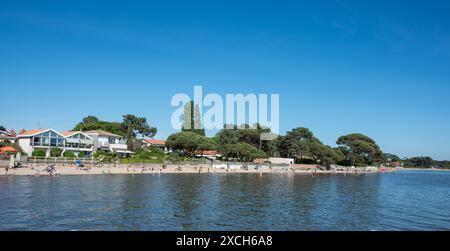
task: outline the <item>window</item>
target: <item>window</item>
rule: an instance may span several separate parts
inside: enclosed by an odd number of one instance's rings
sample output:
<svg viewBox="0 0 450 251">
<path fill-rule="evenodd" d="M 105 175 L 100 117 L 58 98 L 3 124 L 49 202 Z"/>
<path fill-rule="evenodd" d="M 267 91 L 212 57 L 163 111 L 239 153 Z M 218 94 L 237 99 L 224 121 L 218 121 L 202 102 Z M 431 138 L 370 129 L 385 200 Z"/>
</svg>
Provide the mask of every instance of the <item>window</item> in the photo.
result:
<svg viewBox="0 0 450 251">
<path fill-rule="evenodd" d="M 41 145 L 41 138 L 37 137 L 34 137 L 33 140 L 33 145 L 37 145 L 37 146 Z"/>
<path fill-rule="evenodd" d="M 49 138 L 47 137 L 43 137 L 45 138 L 40 138 L 42 139 L 41 144 L 41 145 L 46 146 L 48 146 L 50 142 Z"/>
</svg>

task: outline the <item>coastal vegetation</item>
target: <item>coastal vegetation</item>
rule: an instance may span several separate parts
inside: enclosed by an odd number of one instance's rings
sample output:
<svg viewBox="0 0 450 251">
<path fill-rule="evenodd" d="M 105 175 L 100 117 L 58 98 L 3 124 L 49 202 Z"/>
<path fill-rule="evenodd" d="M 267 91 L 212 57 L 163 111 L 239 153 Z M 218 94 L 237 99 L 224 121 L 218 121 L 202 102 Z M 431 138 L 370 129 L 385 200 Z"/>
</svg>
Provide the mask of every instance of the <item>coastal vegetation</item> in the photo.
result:
<svg viewBox="0 0 450 251">
<path fill-rule="evenodd" d="M 430 157 L 411 157 L 413 158 L 408 158 L 404 160 L 403 161 L 405 167 L 414 168 L 441 168 L 450 169 L 450 161 L 445 161 L 447 160 L 441 161 L 434 160 Z"/>
<path fill-rule="evenodd" d="M 400 158 L 393 154 L 383 152 L 374 139 L 360 133 L 353 133 L 339 137 L 336 142 L 337 147 L 332 147 L 321 142 L 310 129 L 303 127 L 294 128 L 283 135 L 279 135 L 273 140 L 262 140 L 262 133 L 270 133 L 270 129 L 264 127 L 258 124 L 251 126 L 246 124 L 240 125 L 226 125 L 211 138 L 205 137 L 205 130 L 201 128 L 201 118 L 199 114 L 199 108 L 192 102 L 188 102 L 184 109 L 182 130 L 169 136 L 165 146 L 174 151 L 170 153 L 164 153 L 154 149 L 143 148 L 140 141 L 136 139 L 138 135 L 152 137 L 156 134 L 157 129 L 148 125 L 146 119 L 131 115 L 125 115 L 122 122 L 116 122 L 100 121 L 96 116 L 86 116 L 73 130 L 104 130 L 127 138 L 129 150 L 135 151 L 135 155 L 121 160 L 115 153 L 96 152 L 93 157 L 106 161 L 119 161 L 129 163 L 161 163 L 165 161 L 188 161 L 202 156 L 202 152 L 208 150 L 217 150 L 222 156 L 218 159 L 225 160 L 250 161 L 272 157 L 293 158 L 298 164 L 319 164 L 328 166 L 332 164 L 347 166 L 360 166 L 379 165 L 389 163 L 396 163 L 405 167 L 426 168 L 436 167 L 443 168 L 450 168 L 450 161 L 437 161 L 427 157 Z"/>
<path fill-rule="evenodd" d="M 277 136 L 272 140 L 264 140 L 263 134 L 271 133 L 270 129 L 258 124 L 251 126 L 247 124 L 239 125 L 224 125 L 223 129 L 210 138 L 205 135 L 205 130 L 201 128 L 198 106 L 191 102 L 186 105 L 184 110 L 182 130 L 169 136 L 166 142 L 166 147 L 172 150 L 169 154 L 160 149 L 150 146 L 144 146 L 139 138 L 144 137 L 152 137 L 156 135 L 158 129 L 149 125 L 146 118 L 142 118 L 134 115 L 124 115 L 122 122 L 101 121 L 95 116 L 84 117 L 73 129 L 82 131 L 101 130 L 116 134 L 127 139 L 127 148 L 135 153 L 126 158 L 121 158 L 115 153 L 100 151 L 95 152 L 92 156 L 98 161 L 105 162 L 138 163 L 156 163 L 192 161 L 201 159 L 205 151 L 215 150 L 219 153 L 218 160 L 251 162 L 257 159 L 265 159 L 271 157 L 293 158 L 297 164 L 318 164 L 326 166 L 333 164 L 345 166 L 375 166 L 388 164 L 410 168 L 445 168 L 450 169 L 450 161 L 439 161 L 427 156 L 421 157 L 401 158 L 394 154 L 384 153 L 374 139 L 360 133 L 353 133 L 339 137 L 336 142 L 336 147 L 329 146 L 321 142 L 312 131 L 304 127 L 293 128 L 284 135 Z M 81 152 L 77 155 L 69 151 L 63 152 L 57 147 L 50 149 L 50 156 L 71 158 L 78 157 L 83 158 L 85 153 Z M 7 146 L 14 147 L 19 152 L 24 152 L 17 143 L 5 140 L 0 143 L 0 147 Z M 32 152 L 32 157 L 46 157 L 46 151 L 42 149 L 37 149 Z M 0 125 L 0 130 L 7 131 L 5 127 Z"/>
<path fill-rule="evenodd" d="M 76 158 L 76 156 L 73 152 L 67 151 L 66 150 L 63 154 L 63 157 L 70 158 Z"/>
<path fill-rule="evenodd" d="M 185 131 L 170 135 L 167 140 L 166 145 L 169 149 L 170 148 L 184 156 L 193 157 L 199 154 L 204 150 L 213 150 L 217 149 L 216 143 L 211 139 L 201 135 L 197 133 Z"/>
</svg>

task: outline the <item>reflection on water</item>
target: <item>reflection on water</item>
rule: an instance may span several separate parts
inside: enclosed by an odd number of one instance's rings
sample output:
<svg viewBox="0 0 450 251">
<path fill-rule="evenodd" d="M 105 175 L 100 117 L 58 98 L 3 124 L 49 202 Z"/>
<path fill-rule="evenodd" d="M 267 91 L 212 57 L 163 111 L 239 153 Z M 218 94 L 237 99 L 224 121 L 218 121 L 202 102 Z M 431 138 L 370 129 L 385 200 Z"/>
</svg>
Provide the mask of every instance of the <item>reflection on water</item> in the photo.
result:
<svg viewBox="0 0 450 251">
<path fill-rule="evenodd" d="M 255 174 L 223 174 L 114 175 L 45 177 L 0 177 L 0 230 L 450 230 L 450 172 L 427 172 L 405 171 L 398 174 L 383 174 L 363 176 L 317 176 L 278 174 L 260 176 Z"/>
</svg>

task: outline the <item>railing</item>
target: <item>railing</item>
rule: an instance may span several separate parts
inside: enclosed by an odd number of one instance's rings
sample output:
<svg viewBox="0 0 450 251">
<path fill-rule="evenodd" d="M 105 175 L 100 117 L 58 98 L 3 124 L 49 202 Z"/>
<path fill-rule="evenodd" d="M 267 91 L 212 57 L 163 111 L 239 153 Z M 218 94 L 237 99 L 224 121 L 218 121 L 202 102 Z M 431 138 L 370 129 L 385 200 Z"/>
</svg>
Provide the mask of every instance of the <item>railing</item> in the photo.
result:
<svg viewBox="0 0 450 251">
<path fill-rule="evenodd" d="M 81 144 L 93 145 L 94 141 L 93 143 L 93 140 L 88 140 L 76 139 L 72 139 L 68 138 L 70 139 L 66 139 L 66 143 L 70 143 Z"/>
<path fill-rule="evenodd" d="M 28 162 L 41 163 L 72 163 L 76 161 L 80 161 L 85 162 L 95 163 L 97 162 L 93 157 L 89 158 L 80 158 L 74 157 L 76 158 L 70 157 L 28 157 Z"/>
<path fill-rule="evenodd" d="M 103 142 L 99 141 L 98 143 L 98 147 L 108 147 L 109 149 L 110 143 L 108 142 Z"/>
</svg>

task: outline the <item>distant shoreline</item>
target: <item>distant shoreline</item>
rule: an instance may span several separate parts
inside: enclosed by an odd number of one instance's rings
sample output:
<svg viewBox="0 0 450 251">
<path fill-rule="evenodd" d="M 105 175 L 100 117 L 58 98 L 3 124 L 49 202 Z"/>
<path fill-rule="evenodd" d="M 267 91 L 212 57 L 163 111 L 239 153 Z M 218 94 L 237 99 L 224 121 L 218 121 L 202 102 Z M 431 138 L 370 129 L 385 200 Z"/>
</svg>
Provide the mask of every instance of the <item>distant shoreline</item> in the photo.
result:
<svg viewBox="0 0 450 251">
<path fill-rule="evenodd" d="M 450 169 L 445 169 L 429 168 L 403 168 L 399 170 L 414 171 L 450 171 Z"/>
</svg>

